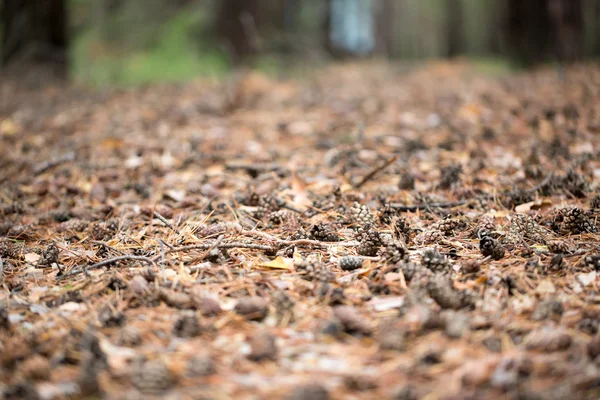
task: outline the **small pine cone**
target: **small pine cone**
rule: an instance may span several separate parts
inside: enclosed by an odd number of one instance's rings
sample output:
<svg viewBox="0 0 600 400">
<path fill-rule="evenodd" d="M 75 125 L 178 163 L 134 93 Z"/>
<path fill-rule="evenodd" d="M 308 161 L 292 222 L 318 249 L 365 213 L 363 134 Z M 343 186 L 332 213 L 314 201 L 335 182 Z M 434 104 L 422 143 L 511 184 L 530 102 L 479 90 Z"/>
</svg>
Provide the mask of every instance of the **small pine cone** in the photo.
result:
<svg viewBox="0 0 600 400">
<path fill-rule="evenodd" d="M 464 222 L 457 219 L 452 219 L 450 215 L 448 215 L 441 220 L 434 224 L 433 224 L 432 228 L 438 230 L 443 233 L 447 236 L 453 235 L 455 231 L 459 230 L 464 226 Z"/>
<path fill-rule="evenodd" d="M 293 322 L 294 318 L 294 309 L 295 303 L 291 297 L 283 291 L 276 291 L 273 296 L 273 303 L 275 307 L 277 320 L 281 322 L 281 321 L 286 320 L 289 322 Z"/>
<path fill-rule="evenodd" d="M 188 361 L 186 367 L 186 375 L 190 377 L 203 377 L 211 375 L 216 372 L 216 367 L 213 358 L 207 355 L 193 355 Z"/>
<path fill-rule="evenodd" d="M 5 307 L 0 307 L 0 329 L 4 330 L 9 331 L 11 326 L 10 321 L 8 316 L 8 312 Z"/>
<path fill-rule="evenodd" d="M 103 327 L 114 327 L 123 325 L 125 321 L 125 315 L 120 311 L 109 305 L 107 305 L 101 309 L 98 314 L 98 318 Z"/>
<path fill-rule="evenodd" d="M 465 291 L 457 291 L 452 285 L 451 281 L 442 275 L 436 274 L 427 284 L 427 290 L 432 299 L 434 299 L 439 306 L 444 309 L 453 309 L 455 310 L 472 306 L 473 304 L 473 296 L 469 293 Z"/>
<path fill-rule="evenodd" d="M 530 216 L 522 214 L 515 214 L 512 218 L 508 232 L 504 239 L 504 242 L 509 245 L 520 245 L 523 239 L 529 239 L 539 243 L 545 244 L 545 240 L 542 235 L 543 231 L 542 229 Z"/>
<path fill-rule="evenodd" d="M 89 226 L 89 222 L 76 218 L 74 218 L 67 221 L 61 223 L 58 228 L 59 232 L 66 232 L 70 231 L 75 232 L 82 232 L 86 230 Z"/>
<path fill-rule="evenodd" d="M 569 247 L 567 243 L 563 241 L 552 241 L 547 243 L 548 250 L 552 253 L 557 254 L 565 254 L 569 252 Z"/>
<path fill-rule="evenodd" d="M 490 257 L 495 260 L 499 260 L 503 258 L 505 254 L 505 251 L 502 245 L 499 241 L 495 239 L 490 236 L 485 236 L 480 239 L 480 251 L 484 257 L 492 256 Z"/>
<path fill-rule="evenodd" d="M 55 210 L 50 212 L 51 217 L 57 222 L 64 222 L 68 220 L 72 217 L 71 216 L 68 210 L 64 209 L 58 209 L 60 210 Z"/>
<path fill-rule="evenodd" d="M 438 230 L 428 230 L 422 232 L 415 237 L 414 241 L 419 244 L 427 245 L 436 243 L 444 239 L 443 233 Z"/>
<path fill-rule="evenodd" d="M 185 338 L 190 338 L 198 336 L 202 332 L 202 328 L 195 313 L 191 312 L 186 312 L 177 319 L 173 327 L 173 334 L 178 337 Z"/>
<path fill-rule="evenodd" d="M 120 330 L 118 341 L 119 345 L 127 347 L 134 347 L 140 344 L 142 340 L 141 335 L 139 331 L 136 327 L 132 326 L 125 326 Z"/>
<path fill-rule="evenodd" d="M 419 269 L 425 269 L 421 266 L 411 262 L 404 261 L 400 263 L 400 268 L 404 276 L 406 281 L 408 282 L 412 281 L 413 277 L 417 274 Z"/>
<path fill-rule="evenodd" d="M 478 260 L 467 260 L 461 264 L 461 272 L 465 274 L 473 274 L 479 272 L 481 269 L 481 262 Z"/>
<path fill-rule="evenodd" d="M 362 205 L 358 202 L 354 202 L 354 205 L 350 208 L 349 213 L 350 221 L 355 224 L 362 226 L 368 225 L 374 223 L 374 218 L 372 214 L 366 205 Z"/>
<path fill-rule="evenodd" d="M 100 225 L 98 224 L 94 224 L 91 229 L 91 235 L 94 240 L 102 241 L 103 240 L 108 236 L 108 234 L 107 230 Z"/>
<path fill-rule="evenodd" d="M 157 358 L 156 360 L 146 361 L 134 368 L 132 379 L 134 386 L 139 389 L 142 393 L 155 394 L 162 392 L 173 386 L 176 380 L 174 375 L 164 362 Z"/>
<path fill-rule="evenodd" d="M 494 232 L 496 229 L 496 225 L 493 217 L 489 215 L 484 215 L 482 216 L 481 216 L 477 225 L 477 232 L 484 231 L 490 232 Z"/>
<path fill-rule="evenodd" d="M 256 334 L 249 338 L 248 343 L 250 346 L 250 353 L 248 356 L 249 359 L 254 361 L 273 360 L 277 358 L 278 349 L 276 343 L 276 338 L 271 334 L 265 331 Z"/>
<path fill-rule="evenodd" d="M 332 271 L 320 262 L 316 261 L 311 262 L 305 261 L 306 262 L 297 264 L 296 270 L 300 272 L 303 279 L 310 281 L 328 282 L 333 281 L 335 277 Z"/>
<path fill-rule="evenodd" d="M 316 240 L 327 242 L 335 242 L 339 241 L 339 236 L 335 232 L 331 225 L 323 223 L 318 223 L 311 228 L 310 232 L 310 236 Z"/>
<path fill-rule="evenodd" d="M 7 233 L 6 236 L 12 239 L 26 239 L 31 237 L 31 231 L 30 227 L 25 225 L 17 224 L 18 225 L 13 225 L 9 228 Z"/>
<path fill-rule="evenodd" d="M 425 267 L 434 272 L 451 272 L 451 263 L 444 255 L 440 254 L 436 247 L 433 249 L 427 249 L 423 252 L 422 259 L 422 263 Z"/>
<path fill-rule="evenodd" d="M 354 256 L 344 256 L 339 259 L 339 265 L 342 270 L 346 271 L 350 271 L 358 269 L 362 267 L 363 262 L 363 258 Z"/>
<path fill-rule="evenodd" d="M 343 304 L 345 297 L 345 293 L 343 288 L 339 287 L 334 287 L 328 283 L 324 282 L 318 286 L 316 293 L 320 299 L 325 300 L 328 305 L 332 305 Z"/>
<path fill-rule="evenodd" d="M 269 215 L 269 224 L 272 226 L 277 226 L 283 224 L 289 217 L 289 212 L 285 210 L 281 210 L 273 212 Z"/>
<path fill-rule="evenodd" d="M 415 186 L 415 176 L 410 173 L 406 173 L 402 175 L 398 184 L 398 188 L 401 190 L 414 190 Z"/>
<path fill-rule="evenodd" d="M 560 254 L 555 254 L 552 258 L 550 264 L 550 270 L 553 271 L 559 271 L 564 268 L 565 262 L 564 264 L 564 259 L 563 254 L 559 253 Z"/>
<path fill-rule="evenodd" d="M 260 207 L 256 207 L 254 211 L 251 214 L 252 218 L 257 221 L 261 221 L 267 216 L 268 212 L 265 208 L 258 206 Z"/>
<path fill-rule="evenodd" d="M 410 237 L 411 229 L 409 220 L 405 217 L 397 217 L 393 223 L 393 227 L 394 233 L 398 238 L 402 238 L 409 239 Z"/>
<path fill-rule="evenodd" d="M 380 247 L 384 244 L 380 233 L 373 228 L 369 225 L 367 225 L 365 230 L 361 231 L 358 236 L 360 243 L 357 250 L 359 255 L 366 256 L 375 256 L 378 254 Z"/>
<path fill-rule="evenodd" d="M 561 226 L 561 230 L 566 233 L 576 234 L 587 233 L 597 233 L 597 228 L 594 223 L 590 219 L 584 212 L 581 208 L 577 207 L 572 207 L 561 210 L 561 214 L 563 215 L 563 221 Z"/>
<path fill-rule="evenodd" d="M 261 297 L 256 296 L 252 297 L 248 297 L 240 299 L 236 304 L 234 308 L 234 312 L 244 317 L 248 320 L 252 320 L 259 321 L 264 319 L 268 314 L 269 310 L 269 306 L 266 300 Z"/>
<path fill-rule="evenodd" d="M 259 202 L 259 206 L 263 208 L 269 213 L 275 212 L 281 209 L 283 205 L 277 198 L 271 195 L 265 195 L 260 198 Z"/>
<path fill-rule="evenodd" d="M 18 257 L 19 252 L 16 245 L 12 241 L 6 240 L 0 240 L 0 258 L 9 259 L 14 259 Z"/>
<path fill-rule="evenodd" d="M 446 167 L 441 170 L 441 173 L 439 187 L 442 189 L 449 189 L 460 181 L 462 173 L 462 165 L 451 165 Z"/>
<path fill-rule="evenodd" d="M 105 225 L 105 229 L 112 233 L 114 233 L 118 232 L 121 226 L 121 221 L 117 218 L 111 218 L 106 221 Z"/>
<path fill-rule="evenodd" d="M 396 211 L 388 204 L 385 205 L 385 206 L 381 208 L 378 212 L 378 219 L 379 223 L 386 225 L 388 225 L 392 223 L 393 219 L 396 214 Z"/>
<path fill-rule="evenodd" d="M 384 249 L 384 255 L 386 263 L 391 264 L 395 264 L 403 260 L 408 260 L 408 252 L 405 246 L 398 242 L 389 242 Z"/>
<path fill-rule="evenodd" d="M 585 267 L 592 268 L 597 271 L 600 271 L 600 254 L 590 254 L 592 255 L 588 255 L 584 258 L 583 263 Z"/>
<path fill-rule="evenodd" d="M 595 210 L 599 210 L 600 208 L 600 195 L 596 195 L 590 202 L 590 207 Z"/>
<path fill-rule="evenodd" d="M 357 310 L 357 309 L 351 306 L 338 306 L 333 309 L 334 316 L 339 320 L 342 325 L 345 332 L 352 334 L 358 333 L 365 335 L 371 335 L 371 328 L 369 323 Z"/>
<path fill-rule="evenodd" d="M 55 244 L 51 244 L 45 248 L 42 253 L 41 257 L 38 262 L 39 265 L 44 266 L 50 266 L 55 263 L 58 264 L 59 251 Z"/>
</svg>

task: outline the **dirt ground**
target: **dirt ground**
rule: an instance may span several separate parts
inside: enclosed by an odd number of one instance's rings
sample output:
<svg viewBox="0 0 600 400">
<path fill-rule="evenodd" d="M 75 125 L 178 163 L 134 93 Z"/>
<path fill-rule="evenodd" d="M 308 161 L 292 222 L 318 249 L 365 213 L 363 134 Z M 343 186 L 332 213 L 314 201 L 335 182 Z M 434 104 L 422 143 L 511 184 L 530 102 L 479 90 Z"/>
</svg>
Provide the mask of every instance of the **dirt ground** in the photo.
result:
<svg viewBox="0 0 600 400">
<path fill-rule="evenodd" d="M 256 73 L 239 74 L 224 84 L 205 82 L 103 91 L 51 85 L 37 87 L 5 78 L 0 84 L 0 388 L 5 398 L 303 399 L 595 399 L 600 397 L 600 222 L 600 66 L 588 65 L 487 77 L 466 64 L 433 63 L 418 69 L 376 64 L 334 66 L 296 81 L 278 82 Z"/>
</svg>

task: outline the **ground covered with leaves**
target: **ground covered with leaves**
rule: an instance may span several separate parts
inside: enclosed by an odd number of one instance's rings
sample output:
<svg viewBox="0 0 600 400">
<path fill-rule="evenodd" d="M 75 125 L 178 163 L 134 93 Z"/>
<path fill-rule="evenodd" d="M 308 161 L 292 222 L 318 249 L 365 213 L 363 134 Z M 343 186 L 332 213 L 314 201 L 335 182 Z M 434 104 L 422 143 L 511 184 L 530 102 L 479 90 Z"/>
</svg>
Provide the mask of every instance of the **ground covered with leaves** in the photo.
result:
<svg viewBox="0 0 600 400">
<path fill-rule="evenodd" d="M 490 78 L 460 64 L 432 64 L 417 70 L 378 65 L 336 66 L 294 82 L 275 82 L 254 73 L 242 74 L 225 83 L 196 83 L 99 92 L 51 85 L 36 89 L 7 78 L 0 86 L 0 390 L 6 398 L 276 398 L 300 400 L 356 398 L 427 399 L 484 398 L 553 399 L 566 398 L 591 399 L 600 397 L 600 188 L 600 68 L 591 64 Z"/>
</svg>

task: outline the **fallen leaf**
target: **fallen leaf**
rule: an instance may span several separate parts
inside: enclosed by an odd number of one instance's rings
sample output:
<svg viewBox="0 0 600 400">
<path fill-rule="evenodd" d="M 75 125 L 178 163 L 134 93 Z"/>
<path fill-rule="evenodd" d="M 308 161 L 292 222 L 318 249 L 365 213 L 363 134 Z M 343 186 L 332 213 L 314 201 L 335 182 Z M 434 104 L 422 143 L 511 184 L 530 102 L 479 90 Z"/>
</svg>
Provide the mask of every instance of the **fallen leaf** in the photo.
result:
<svg viewBox="0 0 600 400">
<path fill-rule="evenodd" d="M 536 292 L 542 294 L 554 293 L 556 292 L 556 288 L 553 283 L 550 280 L 546 279 L 541 281 L 538 285 L 536 289 Z"/>
<path fill-rule="evenodd" d="M 289 261 L 284 260 L 284 258 L 280 256 L 279 256 L 274 259 L 268 262 L 259 264 L 260 267 L 263 267 L 275 269 L 291 269 L 291 267 L 292 259 L 288 259 Z"/>
<path fill-rule="evenodd" d="M 41 257 L 39 254 L 35 253 L 26 253 L 24 257 L 27 262 L 33 264 L 37 263 L 38 261 Z"/>
<path fill-rule="evenodd" d="M 578 275 L 577 274 L 577 279 L 583 286 L 587 286 L 594 282 L 595 281 L 597 276 L 597 272 L 595 271 L 591 271 L 593 272 L 586 273 L 582 273 Z"/>
</svg>

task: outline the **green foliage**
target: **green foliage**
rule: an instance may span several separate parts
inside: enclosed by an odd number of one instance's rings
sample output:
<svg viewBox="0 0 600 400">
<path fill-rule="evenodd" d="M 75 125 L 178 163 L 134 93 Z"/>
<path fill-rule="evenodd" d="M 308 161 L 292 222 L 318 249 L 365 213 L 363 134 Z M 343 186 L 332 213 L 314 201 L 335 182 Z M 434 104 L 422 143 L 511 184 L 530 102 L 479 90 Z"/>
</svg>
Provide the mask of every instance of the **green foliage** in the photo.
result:
<svg viewBox="0 0 600 400">
<path fill-rule="evenodd" d="M 74 78 L 80 82 L 99 86 L 110 85 L 130 86 L 153 82 L 165 82 L 184 81 L 199 76 L 219 78 L 230 71 L 230 65 L 222 51 L 203 42 L 197 34 L 198 26 L 206 25 L 208 18 L 200 7 L 186 8 L 177 12 L 162 24 L 156 21 L 148 22 L 152 26 L 153 32 L 145 28 L 144 34 L 138 33 L 126 39 L 123 32 L 136 31 L 136 29 L 128 29 L 126 25 L 128 18 L 124 15 L 136 11 L 126 8 L 114 16 L 107 16 L 106 22 L 92 27 L 75 38 L 71 51 L 71 59 Z M 119 39 L 115 31 L 120 31 L 122 37 Z"/>
</svg>

